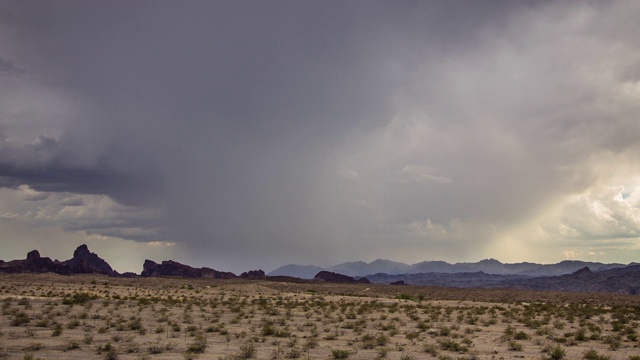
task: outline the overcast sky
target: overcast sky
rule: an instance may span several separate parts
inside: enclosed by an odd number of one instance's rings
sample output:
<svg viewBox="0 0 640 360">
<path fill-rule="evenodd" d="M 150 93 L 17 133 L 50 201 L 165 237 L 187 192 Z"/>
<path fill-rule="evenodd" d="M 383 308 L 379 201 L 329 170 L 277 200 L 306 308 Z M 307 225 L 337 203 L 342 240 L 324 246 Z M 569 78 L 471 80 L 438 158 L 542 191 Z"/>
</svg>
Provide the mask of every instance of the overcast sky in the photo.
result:
<svg viewBox="0 0 640 360">
<path fill-rule="evenodd" d="M 51 258 L 68 259 L 77 245 L 85 243 L 119 271 L 141 271 L 144 259 L 176 261 L 235 272 L 259 268 L 268 271 L 288 263 L 330 265 L 348 261 L 384 258 L 411 263 L 426 260 L 457 262 L 495 258 L 504 262 L 556 262 L 567 259 L 626 263 L 640 260 L 640 2 L 634 1 L 177 1 L 0 1 L 0 260 L 23 258 L 32 248 Z"/>
</svg>

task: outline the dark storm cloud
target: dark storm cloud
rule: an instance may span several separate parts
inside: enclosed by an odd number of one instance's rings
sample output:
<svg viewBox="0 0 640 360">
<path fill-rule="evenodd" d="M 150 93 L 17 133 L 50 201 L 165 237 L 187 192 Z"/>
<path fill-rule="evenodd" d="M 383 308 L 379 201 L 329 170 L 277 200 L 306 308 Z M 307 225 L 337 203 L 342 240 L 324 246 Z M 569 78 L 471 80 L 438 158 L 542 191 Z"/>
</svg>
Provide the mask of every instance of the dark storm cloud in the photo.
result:
<svg viewBox="0 0 640 360">
<path fill-rule="evenodd" d="M 25 74 L 26 72 L 25 70 L 18 67 L 12 60 L 0 57 L 0 75 L 4 73 L 5 74 Z"/>
<path fill-rule="evenodd" d="M 26 184 L 35 191 L 77 194 L 106 195 L 123 204 L 144 208 L 163 207 L 163 216 L 112 228 L 99 223 L 72 222 L 66 228 L 143 241 L 151 239 L 149 230 L 161 220 L 163 237 L 193 250 L 193 260 L 237 267 L 236 261 L 273 266 L 300 256 L 313 263 L 362 256 L 357 253 L 367 247 L 395 248 L 395 239 L 409 230 L 424 235 L 423 244 L 452 235 L 467 239 L 451 246 L 451 254 L 484 246 L 491 230 L 477 224 L 516 223 L 561 194 L 584 190 L 598 179 L 583 165 L 592 159 L 595 147 L 625 153 L 637 145 L 632 111 L 610 111 L 615 126 L 605 127 L 598 119 L 602 109 L 585 106 L 605 97 L 599 86 L 569 78 L 569 71 L 605 52 L 587 47 L 597 41 L 565 45 L 561 30 L 552 26 L 567 21 L 571 39 L 615 39 L 625 49 L 634 42 L 633 25 L 613 28 L 592 13 L 604 13 L 616 19 L 626 5 L 560 4 L 537 2 L 422 1 L 418 2 L 237 1 L 229 2 L 189 1 L 53 1 L 49 2 L 10 1 L 0 2 L 0 27 L 11 30 L 3 47 L 10 54 L 0 59 L 0 74 L 27 71 L 36 78 L 24 80 L 24 88 L 37 85 L 63 97 L 75 111 L 61 110 L 48 122 L 60 135 L 33 134 L 34 143 L 19 143 L 10 139 L 19 123 L 31 121 L 29 110 L 30 91 L 18 106 L 6 105 L 0 111 L 5 123 L 0 151 L 0 186 L 14 188 Z M 633 78 L 632 63 L 621 66 L 620 73 Z M 568 20 L 585 18 L 583 28 Z M 548 55 L 540 44 L 554 47 Z M 13 87 L 0 88 L 7 95 Z"/>
<path fill-rule="evenodd" d="M 0 143 L 0 153 L 2 157 L 0 161 L 0 187 L 16 188 L 24 183 L 34 190 L 41 192 L 63 192 L 98 195 L 107 194 L 123 204 L 143 204 L 151 201 L 154 183 L 144 181 L 140 174 L 135 172 L 119 172 L 111 167 L 105 158 L 101 164 L 100 159 L 93 165 L 75 163 L 75 156 L 71 153 L 80 149 L 66 149 L 58 140 L 46 137 L 41 135 L 35 142 L 22 146 Z M 37 194 L 30 197 L 39 199 L 46 194 Z"/>
</svg>

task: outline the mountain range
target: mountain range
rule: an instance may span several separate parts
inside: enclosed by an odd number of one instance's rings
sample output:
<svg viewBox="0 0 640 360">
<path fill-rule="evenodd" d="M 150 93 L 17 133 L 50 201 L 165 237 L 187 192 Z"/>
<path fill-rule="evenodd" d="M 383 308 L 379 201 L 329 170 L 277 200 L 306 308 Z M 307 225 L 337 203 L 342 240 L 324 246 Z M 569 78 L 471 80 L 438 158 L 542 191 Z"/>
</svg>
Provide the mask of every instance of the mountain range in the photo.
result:
<svg viewBox="0 0 640 360">
<path fill-rule="evenodd" d="M 28 253 L 26 259 L 7 261 L 0 260 L 0 273 L 55 273 L 64 275 L 83 274 L 99 274 L 121 277 L 167 277 L 262 280 L 270 281 L 315 283 L 319 282 L 342 283 L 371 283 L 397 285 L 429 285 L 464 288 L 507 288 L 528 290 L 613 293 L 635 295 L 640 294 L 640 264 L 607 264 L 578 261 L 566 261 L 549 265 L 529 263 L 504 264 L 494 259 L 489 259 L 474 263 L 461 263 L 451 264 L 439 261 L 428 261 L 411 265 L 385 260 L 378 260 L 368 263 L 359 261 L 340 264 L 326 269 L 316 266 L 287 265 L 266 274 L 261 270 L 254 270 L 243 273 L 239 276 L 229 272 L 218 271 L 208 267 L 196 268 L 170 260 L 159 263 L 149 260 L 145 261 L 141 275 L 131 273 L 119 274 L 104 260 L 94 253 L 90 252 L 86 245 L 81 245 L 75 250 L 71 259 L 65 261 L 53 260 L 47 257 L 42 257 L 36 249 Z"/>
<path fill-rule="evenodd" d="M 442 261 L 426 261 L 413 264 L 407 264 L 389 260 L 379 259 L 368 263 L 361 261 L 343 263 L 325 268 L 313 265 L 298 265 L 292 264 L 286 265 L 269 272 L 267 276 L 290 276 L 305 279 L 311 279 L 320 271 L 330 271 L 354 277 L 368 277 L 375 274 L 397 275 L 402 274 L 441 273 L 447 274 L 480 272 L 493 275 L 517 275 L 530 277 L 535 276 L 555 276 L 573 273 L 581 268 L 588 267 L 594 272 L 625 267 L 629 265 L 615 263 L 607 264 L 596 262 L 591 262 L 568 260 L 553 264 L 539 264 L 526 262 L 518 263 L 503 263 L 494 259 L 487 259 L 472 263 L 457 263 L 453 264 Z"/>
</svg>

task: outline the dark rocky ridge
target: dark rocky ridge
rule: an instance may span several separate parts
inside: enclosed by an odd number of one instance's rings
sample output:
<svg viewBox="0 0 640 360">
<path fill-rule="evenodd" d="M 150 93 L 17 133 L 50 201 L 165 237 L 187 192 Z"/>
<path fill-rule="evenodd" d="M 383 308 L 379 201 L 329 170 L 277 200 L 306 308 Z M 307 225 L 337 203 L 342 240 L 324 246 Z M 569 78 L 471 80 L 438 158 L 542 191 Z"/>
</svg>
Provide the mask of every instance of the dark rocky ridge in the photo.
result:
<svg viewBox="0 0 640 360">
<path fill-rule="evenodd" d="M 63 262 L 45 257 L 41 257 L 40 253 L 36 250 L 30 251 L 27 255 L 26 259 L 9 261 L 0 263 L 0 272 L 11 273 L 43 273 L 50 272 L 65 275 L 94 273 L 112 276 L 118 275 L 107 262 L 102 259 L 95 253 L 91 253 L 86 245 L 81 245 L 75 250 L 72 258 Z"/>
<path fill-rule="evenodd" d="M 243 279 L 252 280 L 256 280 L 265 279 L 266 277 L 264 271 L 260 269 L 261 270 L 251 270 L 247 272 L 243 272 L 239 277 Z"/>
<path fill-rule="evenodd" d="M 198 278 L 203 278 L 226 279 L 237 278 L 237 276 L 230 272 L 222 272 L 206 267 L 200 268 L 196 268 L 173 261 L 172 260 L 164 261 L 160 264 L 150 260 L 145 260 L 141 276 L 144 277 L 171 276 L 177 277 Z"/>
<path fill-rule="evenodd" d="M 319 271 L 314 278 L 314 280 L 330 282 L 335 283 L 370 283 L 370 281 L 365 277 L 358 279 L 345 275 L 337 273 L 326 271 Z"/>
</svg>

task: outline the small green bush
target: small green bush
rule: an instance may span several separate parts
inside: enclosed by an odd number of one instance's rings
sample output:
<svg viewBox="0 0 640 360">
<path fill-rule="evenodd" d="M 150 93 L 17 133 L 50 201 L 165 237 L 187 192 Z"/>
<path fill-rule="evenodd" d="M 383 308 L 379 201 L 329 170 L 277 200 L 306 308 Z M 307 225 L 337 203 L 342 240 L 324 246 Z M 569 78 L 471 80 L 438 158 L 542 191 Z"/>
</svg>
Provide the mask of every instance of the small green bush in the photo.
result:
<svg viewBox="0 0 640 360">
<path fill-rule="evenodd" d="M 589 350 L 584 352 L 583 357 L 584 360 L 608 360 L 611 358 L 610 357 L 603 355 L 599 354 L 596 350 L 592 349 Z"/>
<path fill-rule="evenodd" d="M 335 349 L 333 350 L 332 351 L 332 358 L 335 359 L 344 359 L 348 358 L 351 354 L 350 351 L 342 349 Z"/>
</svg>

